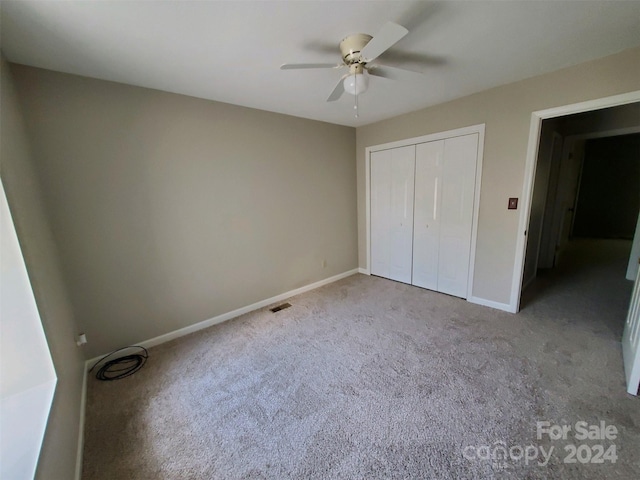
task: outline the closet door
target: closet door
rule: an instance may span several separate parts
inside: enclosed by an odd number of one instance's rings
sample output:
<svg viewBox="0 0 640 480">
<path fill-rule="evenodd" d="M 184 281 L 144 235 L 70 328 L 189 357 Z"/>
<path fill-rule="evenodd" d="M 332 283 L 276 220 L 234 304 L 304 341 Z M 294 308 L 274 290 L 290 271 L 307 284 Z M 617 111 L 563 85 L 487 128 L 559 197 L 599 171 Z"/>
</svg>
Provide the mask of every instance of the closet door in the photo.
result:
<svg viewBox="0 0 640 480">
<path fill-rule="evenodd" d="M 442 179 L 440 234 L 438 270 L 438 291 L 463 298 L 467 297 L 468 278 L 472 228 L 476 170 L 478 141 L 478 134 L 471 134 L 458 137 L 449 138 L 444 141 L 444 157 Z"/>
<path fill-rule="evenodd" d="M 390 276 L 390 239 L 388 234 L 390 226 L 391 188 L 391 150 L 372 152 L 370 159 L 371 221 L 370 219 L 371 239 L 371 274 L 387 278 Z"/>
<path fill-rule="evenodd" d="M 412 284 L 421 287 L 438 291 L 438 269 L 439 251 L 442 184 L 444 141 L 435 141 L 416 145 L 416 152 L 414 224 L 413 259 L 413 271 Z"/>
<path fill-rule="evenodd" d="M 413 220 L 415 153 L 415 146 L 409 146 L 372 153 L 370 161 L 371 165 L 371 244 L 372 274 L 411 284 L 412 276 Z"/>
</svg>

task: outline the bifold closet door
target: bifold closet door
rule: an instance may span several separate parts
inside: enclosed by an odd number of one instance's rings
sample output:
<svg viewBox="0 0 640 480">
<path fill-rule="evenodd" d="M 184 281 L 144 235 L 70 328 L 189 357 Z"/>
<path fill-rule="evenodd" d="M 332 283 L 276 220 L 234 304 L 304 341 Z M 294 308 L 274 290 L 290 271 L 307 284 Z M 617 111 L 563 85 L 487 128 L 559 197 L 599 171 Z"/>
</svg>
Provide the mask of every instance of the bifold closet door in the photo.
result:
<svg viewBox="0 0 640 480">
<path fill-rule="evenodd" d="M 478 141 L 478 134 L 472 134 L 416 145 L 415 202 L 413 256 L 413 284 L 423 287 L 463 298 L 467 297 L 469 266 L 473 213 Z"/>
<path fill-rule="evenodd" d="M 371 153 L 370 160 L 371 188 L 371 274 L 407 283 L 412 282 L 412 261 L 415 149 L 415 145 Z"/>
<path fill-rule="evenodd" d="M 478 143 L 478 133 L 445 139 L 444 153 L 442 197 L 442 213 L 440 225 L 440 249 L 438 267 L 438 291 L 463 298 L 467 297 L 473 214 Z"/>
<path fill-rule="evenodd" d="M 444 140 L 420 144 L 416 145 L 415 189 L 414 224 L 413 261 L 413 273 L 412 284 L 421 287 L 438 291 L 438 265 L 439 255 L 442 178 L 444 146 Z"/>
</svg>

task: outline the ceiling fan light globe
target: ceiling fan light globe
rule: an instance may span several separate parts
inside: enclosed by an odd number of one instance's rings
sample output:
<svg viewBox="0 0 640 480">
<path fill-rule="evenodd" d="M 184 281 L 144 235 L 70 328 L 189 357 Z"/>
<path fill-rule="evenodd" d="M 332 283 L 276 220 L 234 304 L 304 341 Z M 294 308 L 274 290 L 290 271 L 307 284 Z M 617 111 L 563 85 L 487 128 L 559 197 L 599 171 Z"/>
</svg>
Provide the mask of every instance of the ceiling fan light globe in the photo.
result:
<svg viewBox="0 0 640 480">
<path fill-rule="evenodd" d="M 363 73 L 359 73 L 347 76 L 344 80 L 343 84 L 345 92 L 346 92 L 352 95 L 361 94 L 367 91 L 369 81 L 368 76 Z"/>
</svg>

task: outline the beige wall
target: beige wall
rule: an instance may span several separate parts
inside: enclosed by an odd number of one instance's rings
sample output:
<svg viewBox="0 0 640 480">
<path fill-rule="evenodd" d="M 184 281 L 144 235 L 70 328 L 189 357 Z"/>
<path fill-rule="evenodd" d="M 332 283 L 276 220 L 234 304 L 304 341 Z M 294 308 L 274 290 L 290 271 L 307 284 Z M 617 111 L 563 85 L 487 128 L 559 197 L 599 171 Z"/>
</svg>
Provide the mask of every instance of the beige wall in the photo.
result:
<svg viewBox="0 0 640 480">
<path fill-rule="evenodd" d="M 35 164 L 41 179 L 55 238 L 58 242 L 78 322 L 88 336 L 87 352 L 90 357 L 176 330 L 357 267 L 355 129 L 152 90 L 32 68 L 12 65 L 25 111 Z"/>
<path fill-rule="evenodd" d="M 33 169 L 31 153 L 15 91 L 13 79 L 9 73 L 8 66 L 2 58 L 0 62 L 1 78 L 1 140 L 0 144 L 1 174 L 21 247 L 58 378 L 55 394 L 36 474 L 36 478 L 47 479 L 74 479 L 80 418 L 80 404 L 84 366 L 83 352 L 75 344 L 77 329 L 71 305 L 60 268 L 59 255 L 44 208 L 40 186 Z"/>
<path fill-rule="evenodd" d="M 357 129 L 359 267 L 366 267 L 365 170 L 365 147 L 482 123 L 486 123 L 486 130 L 473 295 L 489 301 L 509 304 L 515 259 L 517 229 L 521 210 L 507 210 L 507 198 L 521 197 L 531 114 L 535 111 L 628 92 L 640 89 L 640 49 L 632 49 L 615 55 L 479 93 L 450 102 L 366 126 Z"/>
</svg>

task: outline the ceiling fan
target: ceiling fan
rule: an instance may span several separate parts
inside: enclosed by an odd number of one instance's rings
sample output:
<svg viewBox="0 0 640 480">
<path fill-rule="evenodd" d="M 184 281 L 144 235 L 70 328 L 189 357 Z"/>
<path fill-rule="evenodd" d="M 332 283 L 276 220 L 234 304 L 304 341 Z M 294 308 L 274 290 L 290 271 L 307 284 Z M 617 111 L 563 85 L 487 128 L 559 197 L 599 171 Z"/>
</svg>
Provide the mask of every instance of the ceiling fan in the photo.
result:
<svg viewBox="0 0 640 480">
<path fill-rule="evenodd" d="M 337 100 L 346 92 L 356 97 L 355 106 L 357 118 L 357 96 L 363 93 L 368 89 L 369 75 L 394 79 L 410 73 L 414 76 L 417 72 L 371 63 L 409 33 L 405 27 L 392 22 L 387 22 L 378 32 L 375 36 L 359 33 L 348 36 L 339 43 L 339 47 L 342 57 L 342 62 L 337 64 L 326 63 L 283 64 L 280 68 L 284 70 L 331 68 L 339 69 L 347 66 L 350 71 L 340 79 L 327 99 L 327 103 Z"/>
</svg>

